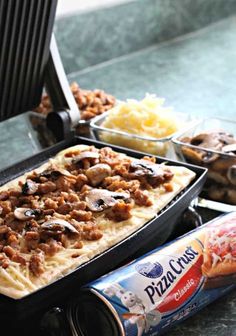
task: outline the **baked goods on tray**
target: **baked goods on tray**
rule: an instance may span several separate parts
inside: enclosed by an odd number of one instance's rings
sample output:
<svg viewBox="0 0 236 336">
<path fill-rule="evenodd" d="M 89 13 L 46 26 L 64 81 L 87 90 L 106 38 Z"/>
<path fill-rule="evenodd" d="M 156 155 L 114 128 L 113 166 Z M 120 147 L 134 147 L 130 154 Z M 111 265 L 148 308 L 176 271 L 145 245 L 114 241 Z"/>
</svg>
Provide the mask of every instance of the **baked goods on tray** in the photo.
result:
<svg viewBox="0 0 236 336">
<path fill-rule="evenodd" d="M 184 137 L 181 139 L 182 143 L 186 143 L 186 146 L 182 145 L 181 150 L 184 156 L 188 162 L 208 168 L 208 180 L 205 186 L 206 197 L 214 200 L 236 205 L 236 140 L 234 136 L 226 131 L 220 130 L 213 130 L 208 132 L 200 133 L 192 137 Z M 195 146 L 193 147 L 187 145 L 189 145 Z"/>
<path fill-rule="evenodd" d="M 145 157 L 139 160 L 114 151 L 108 147 L 98 149 L 92 146 L 78 145 L 62 151 L 40 167 L 0 187 L 0 293 L 14 298 L 20 298 L 39 289 L 60 278 L 82 264 L 125 238 L 149 221 L 195 178 L 195 173 L 185 167 L 177 166 L 170 166 L 155 163 L 155 158 Z"/>
</svg>

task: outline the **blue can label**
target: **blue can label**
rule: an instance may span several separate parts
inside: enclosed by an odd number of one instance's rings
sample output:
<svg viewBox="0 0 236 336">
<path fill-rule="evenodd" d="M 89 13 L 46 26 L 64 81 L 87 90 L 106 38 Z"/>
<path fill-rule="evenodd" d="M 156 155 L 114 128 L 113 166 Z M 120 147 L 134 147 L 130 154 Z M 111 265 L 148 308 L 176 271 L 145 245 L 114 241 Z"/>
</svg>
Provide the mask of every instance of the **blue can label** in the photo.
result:
<svg viewBox="0 0 236 336">
<path fill-rule="evenodd" d="M 162 248 L 157 249 L 129 264 L 109 274 L 88 285 L 107 299 L 112 305 L 116 311 L 123 326 L 125 335 L 133 336 L 150 335 L 159 335 L 171 326 L 193 314 L 211 302 L 235 287 L 236 263 L 236 212 L 221 217 L 186 235 Z"/>
<path fill-rule="evenodd" d="M 161 264 L 157 262 L 153 264 L 149 262 L 145 263 L 143 263 L 136 265 L 136 269 L 138 273 L 142 274 L 144 276 L 151 278 L 156 278 L 160 277 L 163 273 L 163 268 Z"/>
</svg>

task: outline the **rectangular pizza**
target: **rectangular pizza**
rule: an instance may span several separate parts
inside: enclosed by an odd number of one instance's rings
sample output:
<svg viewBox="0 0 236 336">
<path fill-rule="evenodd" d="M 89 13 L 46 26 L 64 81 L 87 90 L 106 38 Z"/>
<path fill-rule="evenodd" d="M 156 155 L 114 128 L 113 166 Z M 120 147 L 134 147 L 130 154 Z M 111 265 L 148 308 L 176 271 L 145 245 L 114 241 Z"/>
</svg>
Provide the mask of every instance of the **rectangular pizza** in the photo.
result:
<svg viewBox="0 0 236 336">
<path fill-rule="evenodd" d="M 47 285 L 71 272 L 79 266 L 127 237 L 141 227 L 156 215 L 162 209 L 195 178 L 195 173 L 189 169 L 181 166 L 170 166 L 156 163 L 156 158 L 144 156 L 141 160 L 114 151 L 108 147 L 98 149 L 93 146 L 78 145 L 62 151 L 38 168 L 6 184 L 0 188 L 0 293 L 16 299 L 21 298 Z"/>
</svg>

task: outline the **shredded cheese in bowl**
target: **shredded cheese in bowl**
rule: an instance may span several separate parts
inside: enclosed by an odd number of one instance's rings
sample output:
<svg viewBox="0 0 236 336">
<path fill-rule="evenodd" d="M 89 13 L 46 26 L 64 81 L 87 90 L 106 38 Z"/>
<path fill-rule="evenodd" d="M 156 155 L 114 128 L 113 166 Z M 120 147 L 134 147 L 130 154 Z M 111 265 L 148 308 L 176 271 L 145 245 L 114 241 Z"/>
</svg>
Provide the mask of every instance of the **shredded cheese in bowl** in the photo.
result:
<svg viewBox="0 0 236 336">
<path fill-rule="evenodd" d="M 127 147 L 154 154 L 165 155 L 167 151 L 169 143 L 169 137 L 179 129 L 179 126 L 175 116 L 171 108 L 164 106 L 164 98 L 158 98 L 154 95 L 147 94 L 143 100 L 139 101 L 130 99 L 125 102 L 121 102 L 109 111 L 109 113 L 101 125 L 103 127 L 117 131 L 121 131 L 127 133 L 127 136 L 115 133 L 104 132 L 99 136 L 103 141 Z M 143 139 L 132 137 L 132 135 L 142 137 Z"/>
</svg>

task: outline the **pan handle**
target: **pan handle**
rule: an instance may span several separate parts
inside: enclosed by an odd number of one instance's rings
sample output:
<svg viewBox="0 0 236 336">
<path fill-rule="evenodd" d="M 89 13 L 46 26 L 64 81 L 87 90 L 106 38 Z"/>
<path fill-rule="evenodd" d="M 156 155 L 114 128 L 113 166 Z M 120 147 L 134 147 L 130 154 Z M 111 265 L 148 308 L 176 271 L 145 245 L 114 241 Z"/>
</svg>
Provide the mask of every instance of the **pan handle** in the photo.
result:
<svg viewBox="0 0 236 336">
<path fill-rule="evenodd" d="M 42 336 L 73 336 L 69 323 L 63 309 L 58 307 L 54 307 L 46 313 L 44 315 L 41 321 L 40 327 L 40 331 Z"/>
<path fill-rule="evenodd" d="M 45 85 L 51 101 L 55 112 L 63 110 L 67 112 L 69 116 L 70 120 L 70 126 L 71 128 L 75 127 L 78 123 L 80 119 L 80 111 L 72 93 L 63 66 L 57 46 L 56 41 L 54 35 L 52 35 L 50 49 L 50 54 L 45 73 Z"/>
<path fill-rule="evenodd" d="M 61 141 L 65 139 L 68 139 L 73 132 L 74 135 L 74 131 L 71 128 L 70 117 L 68 112 L 66 111 L 58 111 L 56 112 L 52 112 L 48 114 L 46 121 L 47 128 L 52 132 L 57 141 Z"/>
<path fill-rule="evenodd" d="M 180 215 L 175 225 L 175 229 L 174 230 L 168 239 L 168 241 L 175 239 L 188 232 L 195 229 L 203 224 L 203 221 L 201 215 L 196 211 L 194 207 L 190 206 Z"/>
<path fill-rule="evenodd" d="M 203 223 L 203 221 L 201 215 L 191 206 L 189 206 L 184 212 L 182 216 L 182 221 L 188 225 L 193 226 L 191 227 L 196 228 L 202 225 Z"/>
</svg>

